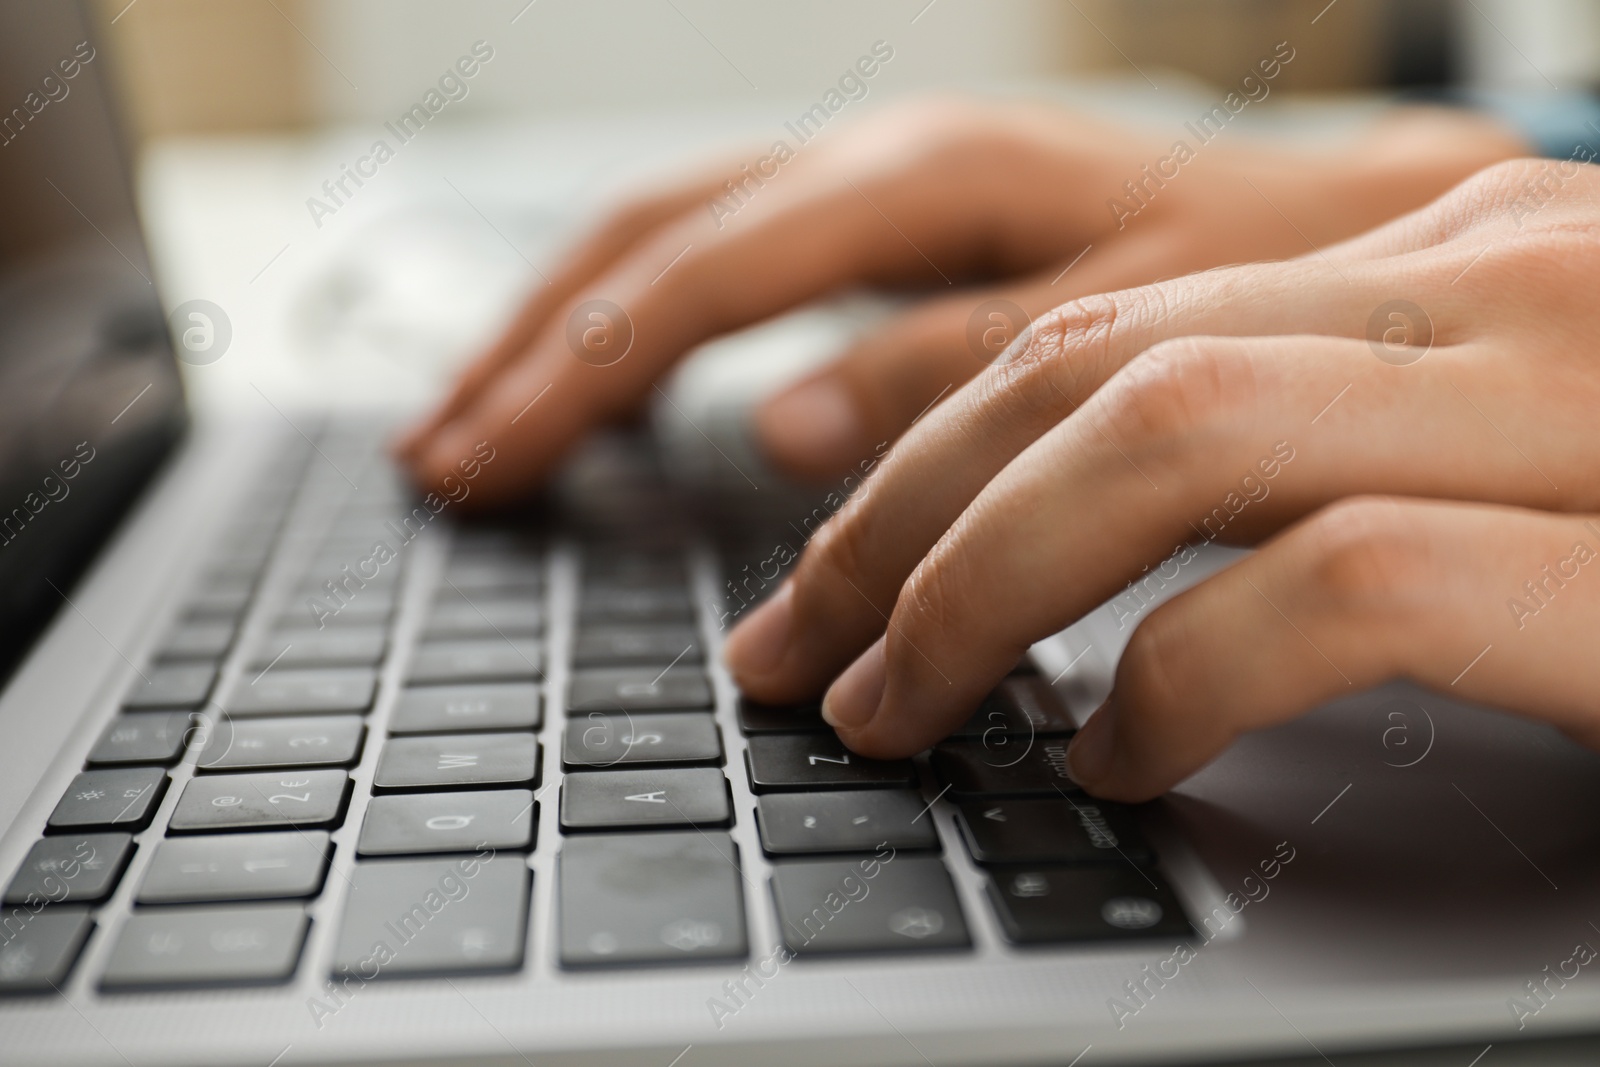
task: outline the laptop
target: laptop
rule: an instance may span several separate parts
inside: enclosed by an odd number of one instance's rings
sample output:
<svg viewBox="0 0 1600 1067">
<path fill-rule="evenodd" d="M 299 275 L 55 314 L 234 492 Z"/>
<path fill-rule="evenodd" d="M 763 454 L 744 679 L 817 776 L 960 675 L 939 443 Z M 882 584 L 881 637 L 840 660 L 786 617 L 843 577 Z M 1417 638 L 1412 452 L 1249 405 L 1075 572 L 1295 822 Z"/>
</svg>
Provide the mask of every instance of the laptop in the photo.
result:
<svg viewBox="0 0 1600 1067">
<path fill-rule="evenodd" d="M 1403 685 L 1347 697 L 1291 725 L 1252 736 L 1164 799 L 1135 809 L 1095 801 L 1064 775 L 1065 744 L 1107 691 L 1120 647 L 1148 606 L 1234 558 L 1210 546 L 1036 648 L 948 740 L 910 761 L 870 762 L 843 748 L 812 707 L 764 707 L 742 698 L 718 658 L 728 623 L 777 583 L 827 511 L 685 486 L 647 432 L 600 434 L 518 512 L 467 523 L 459 506 L 494 449 L 474 454 L 446 494 L 418 497 L 383 455 L 398 417 L 267 409 L 259 420 L 189 418 L 174 352 L 205 352 L 206 313 L 162 304 L 140 231 L 102 52 L 75 4 L 6 2 L 0 9 L 0 649 L 0 1064 L 47 1065 L 537 1064 L 690 1067 L 707 1064 L 1058 1064 L 1234 1062 L 1269 1056 L 1350 1062 L 1359 1049 L 1450 1045 L 1447 1062 L 1496 1064 L 1600 1025 L 1600 760 L 1540 726 Z"/>
</svg>

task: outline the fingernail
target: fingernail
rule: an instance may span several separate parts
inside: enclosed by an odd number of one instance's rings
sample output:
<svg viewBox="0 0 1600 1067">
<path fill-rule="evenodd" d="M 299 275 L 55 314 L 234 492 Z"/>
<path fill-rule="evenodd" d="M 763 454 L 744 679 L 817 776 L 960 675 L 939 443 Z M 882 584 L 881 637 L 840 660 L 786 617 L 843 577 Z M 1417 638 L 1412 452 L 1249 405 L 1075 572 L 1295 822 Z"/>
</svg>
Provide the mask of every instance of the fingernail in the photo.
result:
<svg viewBox="0 0 1600 1067">
<path fill-rule="evenodd" d="M 756 429 L 763 448 L 780 465 L 807 470 L 851 463 L 864 433 L 862 420 L 854 399 L 835 375 L 825 375 L 803 383 L 772 398 L 761 406 L 756 415 Z"/>
<path fill-rule="evenodd" d="M 1072 776 L 1079 784 L 1087 785 L 1100 781 L 1109 773 L 1113 756 L 1116 709 L 1114 701 L 1109 698 L 1091 717 L 1070 744 L 1067 755 L 1068 766 Z"/>
<path fill-rule="evenodd" d="M 792 583 L 786 580 L 771 597 L 731 631 L 724 649 L 724 658 L 730 670 L 737 676 L 768 673 L 779 666 L 789 643 L 793 625 Z"/>
<path fill-rule="evenodd" d="M 866 725 L 874 716 L 881 702 L 886 682 L 886 667 L 885 638 L 880 638 L 836 679 L 823 699 L 821 713 L 824 720 L 837 729 L 858 729 Z"/>
</svg>

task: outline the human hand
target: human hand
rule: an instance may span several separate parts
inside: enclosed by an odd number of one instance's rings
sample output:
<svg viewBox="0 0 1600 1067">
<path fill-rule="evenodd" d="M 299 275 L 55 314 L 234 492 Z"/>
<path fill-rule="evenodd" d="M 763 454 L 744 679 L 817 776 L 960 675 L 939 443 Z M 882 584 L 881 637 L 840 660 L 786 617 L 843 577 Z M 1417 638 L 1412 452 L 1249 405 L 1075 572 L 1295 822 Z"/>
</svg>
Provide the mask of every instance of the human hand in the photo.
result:
<svg viewBox="0 0 1600 1067">
<path fill-rule="evenodd" d="M 1093 794 L 1131 802 L 1157 796 L 1211 760 L 1240 733 L 1285 721 L 1330 698 L 1399 677 L 1544 720 L 1600 749 L 1600 562 L 1599 370 L 1594 339 L 1600 332 L 1600 170 L 1531 159 L 1493 166 L 1427 208 L 1354 240 L 1291 261 L 1214 271 L 1068 303 L 1035 322 L 1027 341 L 912 428 L 804 553 L 792 578 L 730 635 L 724 655 L 742 690 L 760 701 L 790 702 L 826 693 L 823 713 L 857 752 L 895 758 L 919 751 L 954 729 L 1032 643 L 1070 624 L 1185 546 L 1203 540 L 1261 544 L 1260 551 L 1143 616 L 1119 663 L 1111 696 L 1076 737 L 1067 757 L 1074 777 Z"/>
<path fill-rule="evenodd" d="M 489 352 L 463 374 L 449 399 L 396 445 L 419 484 L 435 486 L 477 442 L 488 441 L 503 458 L 480 479 L 472 505 L 500 504 L 531 489 L 587 428 L 636 409 L 661 374 L 695 344 L 850 284 L 923 287 L 936 294 L 859 341 L 838 362 L 767 402 L 755 416 L 757 437 L 776 465 L 801 478 L 829 478 L 859 462 L 878 441 L 895 439 L 930 403 L 979 372 L 996 353 L 968 343 L 969 321 L 980 303 L 1003 297 L 1032 317 L 1067 300 L 1224 264 L 1290 256 L 1349 236 L 1426 202 L 1483 165 L 1525 150 L 1487 120 L 1449 112 L 1400 113 L 1351 144 L 1314 153 L 1236 143 L 1206 144 L 1167 182 L 1142 172 L 1173 154 L 1169 139 L 1103 125 L 1052 106 L 931 100 L 891 107 L 800 149 L 732 215 L 708 209 L 739 170 L 727 164 L 621 207 L 577 245 Z M 633 339 L 624 359 L 576 358 L 568 322 L 589 299 L 605 299 L 625 311 Z M 1141 182 L 1146 194 L 1135 200 L 1123 187 Z"/>
</svg>

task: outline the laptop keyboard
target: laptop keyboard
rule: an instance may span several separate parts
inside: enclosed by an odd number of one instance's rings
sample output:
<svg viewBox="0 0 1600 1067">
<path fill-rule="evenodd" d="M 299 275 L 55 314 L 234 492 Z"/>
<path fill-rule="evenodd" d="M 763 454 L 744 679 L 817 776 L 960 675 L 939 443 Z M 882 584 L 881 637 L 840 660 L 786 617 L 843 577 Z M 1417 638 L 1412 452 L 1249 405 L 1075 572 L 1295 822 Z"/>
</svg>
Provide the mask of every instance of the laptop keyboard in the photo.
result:
<svg viewBox="0 0 1600 1067">
<path fill-rule="evenodd" d="M 600 496 L 602 523 L 541 519 L 519 527 L 449 526 L 383 467 L 373 431 L 336 428 L 286 451 L 260 480 L 202 568 L 201 575 L 6 886 L 0 945 L 0 993 L 48 992 L 80 977 L 101 991 L 288 982 L 307 974 L 307 956 L 330 962 L 309 980 L 518 972 L 539 952 L 566 968 L 653 967 L 750 958 L 754 911 L 795 956 L 960 953 L 974 945 L 974 909 L 988 908 L 1007 942 L 1032 946 L 1190 935 L 1191 927 L 1130 811 L 1085 797 L 1065 776 L 1064 751 L 1074 725 L 1048 684 L 1024 665 L 1006 679 L 952 738 L 916 760 L 866 760 L 843 747 L 813 707 L 774 708 L 720 695 L 708 667 L 718 615 L 735 606 L 697 600 L 695 543 L 652 509 L 663 489 Z M 533 856 L 555 856 L 550 944 L 530 937 Z M 729 830 L 751 820 L 771 875 L 758 885 Z M 963 890 L 950 872 L 957 848 L 984 872 L 984 896 Z M 415 538 L 447 545 L 429 576 L 412 574 Z M 555 556 L 578 558 L 576 589 L 554 598 Z M 750 589 L 750 567 L 724 562 L 726 590 Z M 759 543 L 745 530 L 720 537 L 725 561 L 747 558 L 730 545 Z M 95 931 L 112 939 L 106 952 L 83 951 Z M 79 958 L 93 955 L 99 972 L 80 976 Z"/>
</svg>

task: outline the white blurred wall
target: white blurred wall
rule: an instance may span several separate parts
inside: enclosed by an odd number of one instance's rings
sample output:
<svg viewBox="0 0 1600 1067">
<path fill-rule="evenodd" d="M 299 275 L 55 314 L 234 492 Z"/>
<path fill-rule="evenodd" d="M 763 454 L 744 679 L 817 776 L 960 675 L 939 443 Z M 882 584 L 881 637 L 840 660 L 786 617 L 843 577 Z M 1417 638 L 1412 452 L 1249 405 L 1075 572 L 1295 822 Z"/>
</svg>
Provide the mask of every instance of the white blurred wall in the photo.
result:
<svg viewBox="0 0 1600 1067">
<path fill-rule="evenodd" d="M 1035 79 L 1075 69 L 1106 47 L 1069 4 L 1056 0 L 763 0 L 457 0 L 319 0 L 308 5 L 306 33 L 327 56 L 311 66 L 319 108 L 329 120 L 387 117 L 410 105 L 440 71 L 480 38 L 495 47 L 491 77 L 479 77 L 462 111 L 516 110 L 536 114 L 631 110 L 694 103 L 732 104 L 814 99 L 878 39 L 894 46 L 892 90 Z"/>
<path fill-rule="evenodd" d="M 1459 13 L 1464 35 L 1464 69 L 1469 83 L 1485 88 L 1547 90 L 1553 86 L 1564 88 L 1592 86 L 1600 81 L 1600 0 L 1459 0 Z"/>
</svg>

